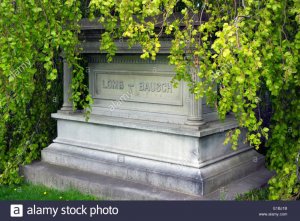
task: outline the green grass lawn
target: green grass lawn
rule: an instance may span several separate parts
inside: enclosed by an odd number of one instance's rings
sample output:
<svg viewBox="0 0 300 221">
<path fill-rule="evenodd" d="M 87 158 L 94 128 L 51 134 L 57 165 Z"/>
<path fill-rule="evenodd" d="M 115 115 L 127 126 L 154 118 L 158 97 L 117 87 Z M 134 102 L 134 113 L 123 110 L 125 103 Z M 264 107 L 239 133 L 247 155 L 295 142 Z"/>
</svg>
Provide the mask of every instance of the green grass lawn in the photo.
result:
<svg viewBox="0 0 300 221">
<path fill-rule="evenodd" d="M 0 200 L 62 200 L 60 201 L 69 200 L 100 200 L 100 199 L 90 195 L 86 195 L 81 193 L 78 191 L 70 189 L 70 190 L 65 191 L 61 191 L 45 187 L 45 186 L 29 184 L 30 183 L 25 183 L 19 186 L 6 186 L 0 185 Z"/>
<path fill-rule="evenodd" d="M 28 183 L 23 183 L 22 185 L 16 186 L 6 186 L 0 185 L 0 200 L 59 200 L 63 201 L 68 200 L 102 200 L 94 196 L 83 194 L 76 190 L 71 189 L 66 191 L 61 191 L 50 188 L 40 185 L 35 185 Z M 236 200 L 240 201 L 244 201 L 244 200 L 248 201 L 267 200 L 268 198 L 268 188 L 262 188 L 260 189 L 256 189 L 242 195 L 236 196 Z"/>
</svg>

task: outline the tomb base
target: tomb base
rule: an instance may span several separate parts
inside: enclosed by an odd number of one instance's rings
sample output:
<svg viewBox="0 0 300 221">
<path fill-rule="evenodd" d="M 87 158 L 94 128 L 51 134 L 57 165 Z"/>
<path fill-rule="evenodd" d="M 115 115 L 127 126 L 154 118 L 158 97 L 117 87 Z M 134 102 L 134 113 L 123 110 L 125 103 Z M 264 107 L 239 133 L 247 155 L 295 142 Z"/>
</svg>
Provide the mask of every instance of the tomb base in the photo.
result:
<svg viewBox="0 0 300 221">
<path fill-rule="evenodd" d="M 105 176 L 164 190 L 172 191 L 193 196 L 203 197 L 248 175 L 263 168 L 264 164 L 264 157 L 242 142 L 242 137 L 237 151 L 232 150 L 229 145 L 223 145 L 226 132 L 237 127 L 235 120 L 230 118 L 223 122 L 216 121 L 208 122 L 198 130 L 181 125 L 105 116 L 92 115 L 88 123 L 82 114 L 58 113 L 52 115 L 58 121 L 58 136 L 51 145 L 42 151 L 42 163 L 94 174 L 94 175 Z M 27 175 L 28 179 L 32 181 L 31 176 Z"/>
</svg>

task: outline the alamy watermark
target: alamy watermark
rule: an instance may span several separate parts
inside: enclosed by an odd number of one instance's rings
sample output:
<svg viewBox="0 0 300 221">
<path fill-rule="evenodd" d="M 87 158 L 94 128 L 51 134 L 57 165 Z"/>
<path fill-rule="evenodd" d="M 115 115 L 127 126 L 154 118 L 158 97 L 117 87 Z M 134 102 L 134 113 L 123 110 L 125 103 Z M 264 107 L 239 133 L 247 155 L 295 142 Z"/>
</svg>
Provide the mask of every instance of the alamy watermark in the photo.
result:
<svg viewBox="0 0 300 221">
<path fill-rule="evenodd" d="M 130 99 L 131 99 L 131 98 L 133 94 L 132 90 L 128 91 L 128 92 L 121 95 L 118 100 L 111 102 L 113 103 L 109 105 L 110 112 L 111 111 L 113 111 L 122 105 L 123 103 L 124 102 Z"/>
<path fill-rule="evenodd" d="M 27 60 L 25 61 L 15 69 L 11 71 L 10 72 L 10 78 L 14 78 L 13 79 L 15 78 L 26 70 L 26 69 L 31 67 L 32 65 L 29 59 L 27 57 Z"/>
</svg>

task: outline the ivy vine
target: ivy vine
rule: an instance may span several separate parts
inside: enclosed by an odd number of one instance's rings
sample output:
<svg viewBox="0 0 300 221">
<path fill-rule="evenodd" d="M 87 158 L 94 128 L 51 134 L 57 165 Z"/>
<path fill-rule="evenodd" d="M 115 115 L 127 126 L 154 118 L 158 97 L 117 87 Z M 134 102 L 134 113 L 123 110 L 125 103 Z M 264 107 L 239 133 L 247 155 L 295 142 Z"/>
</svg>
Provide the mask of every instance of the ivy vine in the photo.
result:
<svg viewBox="0 0 300 221">
<path fill-rule="evenodd" d="M 48 145 L 55 133 L 54 124 L 50 117 L 50 113 L 57 110 L 59 101 L 58 90 L 58 79 L 62 79 L 58 58 L 62 52 L 65 58 L 73 70 L 72 95 L 75 110 L 79 106 L 89 110 L 91 99 L 90 95 L 84 96 L 79 95 L 87 90 L 87 86 L 83 84 L 84 76 L 84 70 L 79 64 L 79 43 L 77 35 L 79 31 L 79 22 L 81 18 L 80 1 L 60 0 L 0 0 L 0 7 L 0 117 L 0 184 L 13 184 L 20 183 L 22 179 L 19 173 L 19 166 L 29 163 L 40 156 L 40 150 Z"/>
</svg>

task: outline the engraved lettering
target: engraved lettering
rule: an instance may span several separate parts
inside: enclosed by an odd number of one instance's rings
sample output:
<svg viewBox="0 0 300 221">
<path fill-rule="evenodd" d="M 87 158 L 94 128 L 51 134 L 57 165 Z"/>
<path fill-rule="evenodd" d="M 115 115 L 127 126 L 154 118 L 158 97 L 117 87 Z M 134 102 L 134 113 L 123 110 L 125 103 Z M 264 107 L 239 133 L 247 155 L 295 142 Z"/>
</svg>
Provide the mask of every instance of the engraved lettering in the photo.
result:
<svg viewBox="0 0 300 221">
<path fill-rule="evenodd" d="M 124 83 L 123 81 L 111 80 L 104 80 L 102 81 L 103 83 L 103 88 L 108 89 L 123 90 L 124 88 Z"/>
<path fill-rule="evenodd" d="M 139 76 L 135 74 L 134 75 L 128 74 L 123 74 L 100 72 L 99 74 L 97 73 L 95 78 L 94 95 L 96 99 L 103 99 L 112 101 L 107 106 L 108 110 L 115 111 L 124 102 L 144 102 L 148 103 L 161 104 L 182 105 L 183 104 L 181 87 L 177 88 L 173 88 L 171 81 L 171 76 L 166 75 L 158 76 L 143 75 Z"/>
<path fill-rule="evenodd" d="M 171 83 L 168 83 L 168 93 L 172 93 L 172 87 Z"/>
<path fill-rule="evenodd" d="M 162 88 L 161 84 L 162 83 L 157 83 L 157 92 L 161 92 L 161 86 Z"/>
<path fill-rule="evenodd" d="M 111 89 L 112 88 L 112 84 L 111 80 L 108 80 L 107 83 L 107 88 Z"/>
<path fill-rule="evenodd" d="M 145 83 L 141 82 L 139 84 L 140 88 L 139 86 L 139 91 L 144 91 L 144 84 Z"/>
<path fill-rule="evenodd" d="M 164 82 L 162 85 L 162 92 L 166 93 L 166 84 Z"/>
<path fill-rule="evenodd" d="M 120 90 L 123 90 L 124 88 L 124 84 L 122 80 L 121 82 L 120 80 L 119 85 Z"/>
<path fill-rule="evenodd" d="M 151 85 L 151 91 L 154 92 L 156 91 L 156 84 L 152 82 Z"/>
<path fill-rule="evenodd" d="M 149 91 L 149 83 L 147 82 L 148 83 L 143 83 L 145 84 L 144 91 Z"/>
<path fill-rule="evenodd" d="M 107 85 L 105 84 L 105 80 L 103 80 L 103 88 L 107 89 Z"/>
<path fill-rule="evenodd" d="M 169 93 L 173 93 L 172 90 L 172 84 L 170 83 L 162 83 L 150 82 L 152 83 L 146 82 L 139 82 L 139 91 L 150 92 L 158 92 Z"/>
</svg>

